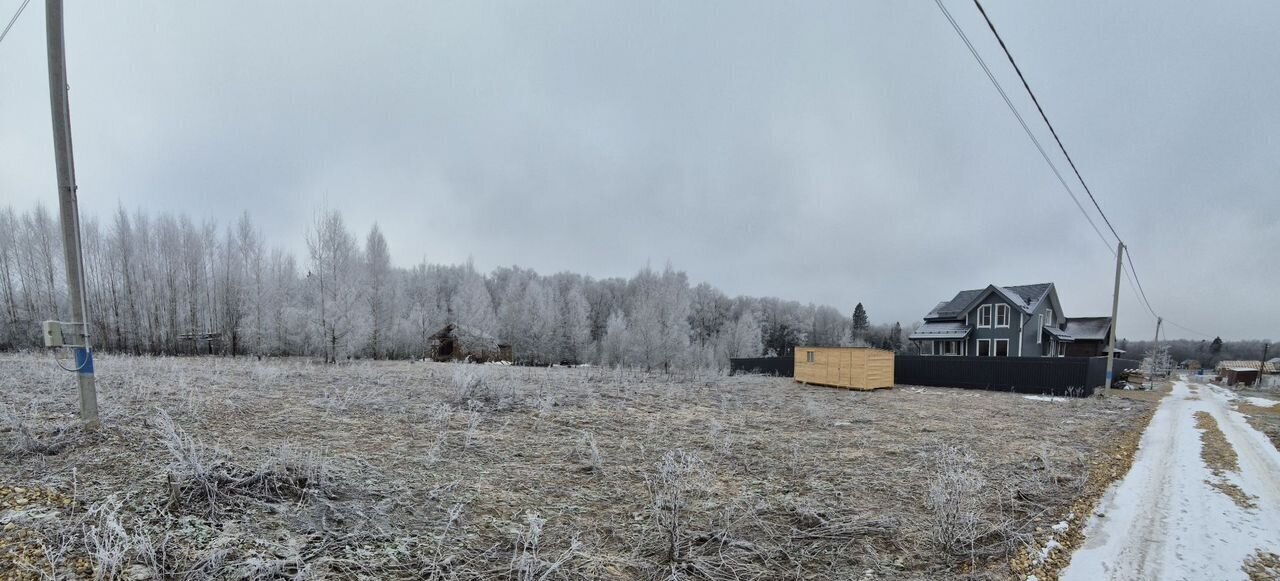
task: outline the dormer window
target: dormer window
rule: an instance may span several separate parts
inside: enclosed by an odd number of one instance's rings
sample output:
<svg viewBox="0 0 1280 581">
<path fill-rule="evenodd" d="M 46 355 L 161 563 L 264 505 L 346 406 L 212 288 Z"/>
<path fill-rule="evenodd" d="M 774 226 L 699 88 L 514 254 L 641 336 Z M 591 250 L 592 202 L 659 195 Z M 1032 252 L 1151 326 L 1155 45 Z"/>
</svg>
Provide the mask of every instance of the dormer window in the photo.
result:
<svg viewBox="0 0 1280 581">
<path fill-rule="evenodd" d="M 979 328 L 990 328 L 992 325 L 992 305 L 983 305 L 979 307 L 977 318 L 978 319 L 977 326 Z"/>
<path fill-rule="evenodd" d="M 1002 327 L 1006 328 L 1010 326 L 1010 309 L 1009 305 L 1003 304 L 994 305 L 995 309 L 995 327 Z"/>
</svg>

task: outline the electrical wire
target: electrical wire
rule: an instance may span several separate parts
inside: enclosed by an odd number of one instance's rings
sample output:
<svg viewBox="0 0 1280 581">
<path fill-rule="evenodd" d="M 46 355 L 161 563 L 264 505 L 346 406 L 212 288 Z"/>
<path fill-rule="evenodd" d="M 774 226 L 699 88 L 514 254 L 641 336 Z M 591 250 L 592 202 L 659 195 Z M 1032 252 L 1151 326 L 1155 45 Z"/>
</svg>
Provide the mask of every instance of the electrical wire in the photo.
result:
<svg viewBox="0 0 1280 581">
<path fill-rule="evenodd" d="M 2 32 L 0 32 L 0 42 L 2 42 L 7 35 L 14 24 L 30 1 L 31 0 L 24 0 L 15 13 Z"/>
<path fill-rule="evenodd" d="M 979 0 L 972 0 L 983 17 L 1018 76 L 1031 99 L 1067 161 L 1096 209 L 1112 233 L 1118 240 L 1121 238 L 1101 208 L 1048 118 L 1022 72 L 1012 56 L 1008 48 L 981 4 Z"/>
<path fill-rule="evenodd" d="M 1056 166 L 1049 157 L 981 56 L 942 2 L 942 0 L 934 0 L 937 5 L 984 71 L 1022 127 L 1072 199 L 1113 256 L 1117 253 L 1063 178 Z M 1102 209 L 1064 145 L 1017 63 L 979 0 L 974 0 L 975 5 L 1003 51 L 1052 136 L 1093 205 L 1116 240 L 1122 242 L 1122 238 Z M 1130 251 L 1123 258 L 1128 268 L 1121 267 L 1131 287 L 1153 318 L 1160 318 L 1151 304 L 1136 270 Z M 1201 335 L 1207 335 L 1167 321 L 1180 329 Z"/>
<path fill-rule="evenodd" d="M 958 24 L 940 0 L 935 0 L 936 4 L 965 44 L 972 55 L 981 67 L 990 81 L 999 93 L 1009 109 L 1017 119 L 1020 124 L 1056 177 L 1098 236 L 1111 255 L 1115 256 L 1116 250 L 1091 217 L 1048 154 L 1017 109 L 986 63 Z"/>
<path fill-rule="evenodd" d="M 1215 336 L 1200 332 L 1178 324 L 1165 318 L 1164 322 L 1180 329 L 1191 333 L 1197 335 L 1207 338 L 1214 338 Z"/>
<path fill-rule="evenodd" d="M 1142 298 L 1140 294 L 1139 288 L 1135 283 L 1134 277 L 1131 275 L 1129 270 L 1122 265 L 1122 270 L 1129 284 L 1129 287 L 1133 290 L 1135 297 L 1141 300 Z M 1159 317 L 1148 303 L 1147 308 L 1153 319 L 1158 319 Z"/>
<path fill-rule="evenodd" d="M 972 0 L 1016 73 L 1024 88 L 1055 140 L 1058 146 L 1098 213 L 1117 240 L 1122 239 L 1102 209 L 1056 131 L 1022 71 L 979 0 Z M 1147 309 L 1153 316 L 1157 316 L 1146 295 L 1132 259 L 1132 253 L 1128 252 L 1125 257 L 1132 275 L 1131 285 L 1136 285 L 1136 290 Z"/>
</svg>

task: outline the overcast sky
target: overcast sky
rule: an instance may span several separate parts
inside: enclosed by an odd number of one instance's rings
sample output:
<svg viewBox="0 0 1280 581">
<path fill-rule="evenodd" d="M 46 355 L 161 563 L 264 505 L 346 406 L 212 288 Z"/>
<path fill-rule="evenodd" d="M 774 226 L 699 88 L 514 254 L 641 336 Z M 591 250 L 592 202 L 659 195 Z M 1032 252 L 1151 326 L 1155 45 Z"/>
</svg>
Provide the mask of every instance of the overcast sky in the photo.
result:
<svg viewBox="0 0 1280 581">
<path fill-rule="evenodd" d="M 384 228 L 396 263 L 473 261 L 483 270 L 516 263 L 546 273 L 570 270 L 598 277 L 631 275 L 647 263 L 677 267 L 732 294 L 770 295 L 850 309 L 860 300 L 875 322 L 913 321 L 960 289 L 1053 281 L 1069 316 L 1105 315 L 1110 307 L 1114 259 L 1072 203 L 933 2 L 519 2 L 69 2 L 65 11 L 76 163 L 83 213 L 103 217 L 118 205 L 230 221 L 247 208 L 271 241 L 303 257 L 305 226 L 320 207 L 340 209 L 361 238 L 375 220 Z M 985 5 L 1102 206 L 1132 250 L 1138 273 L 1155 309 L 1174 323 L 1226 339 L 1280 336 L 1280 194 L 1280 3 L 1162 1 L 989 2 Z M 31 3 L 0 48 L 0 205 L 56 201 L 47 88 L 43 2 Z M 948 0 L 949 7 L 1045 144 L 1052 141 L 971 2 Z M 1120 335 L 1148 339 L 1155 324 L 1126 282 L 1122 286 Z M 5 23 L 21 0 L 0 0 Z M 1174 326 L 1167 335 L 1199 338 Z"/>
</svg>

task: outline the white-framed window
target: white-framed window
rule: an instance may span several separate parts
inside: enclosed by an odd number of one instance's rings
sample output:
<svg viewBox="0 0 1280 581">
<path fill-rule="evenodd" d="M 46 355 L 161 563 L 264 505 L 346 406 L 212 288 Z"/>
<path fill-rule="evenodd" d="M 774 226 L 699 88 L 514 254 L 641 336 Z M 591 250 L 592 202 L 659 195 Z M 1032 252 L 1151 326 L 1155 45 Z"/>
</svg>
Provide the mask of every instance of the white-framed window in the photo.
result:
<svg viewBox="0 0 1280 581">
<path fill-rule="evenodd" d="M 1056 355 L 1057 345 L 1054 339 L 1051 337 L 1049 344 L 1049 349 L 1041 356 L 1047 357 L 1051 357 Z"/>
<path fill-rule="evenodd" d="M 1058 357 L 1065 357 L 1066 352 L 1067 348 L 1067 343 L 1058 343 Z"/>
<path fill-rule="evenodd" d="M 995 305 L 995 327 L 1002 327 L 1006 328 L 1010 326 L 1010 310 L 1009 305 L 1003 304 Z"/>
<path fill-rule="evenodd" d="M 1045 316 L 1043 313 L 1039 315 L 1039 326 L 1036 332 L 1037 344 L 1042 344 L 1042 339 L 1043 331 L 1045 324 Z"/>
<path fill-rule="evenodd" d="M 806 362 L 809 363 L 814 363 L 815 361 L 815 352 L 813 351 L 807 351 L 806 354 Z"/>
<path fill-rule="evenodd" d="M 991 355 L 991 339 L 979 339 L 977 342 L 977 356 L 986 357 Z"/>
<path fill-rule="evenodd" d="M 993 356 L 998 357 L 1009 357 L 1009 339 L 993 339 Z"/>
<path fill-rule="evenodd" d="M 1046 309 L 1045 321 L 1049 327 L 1056 327 L 1054 316 L 1052 309 Z"/>
<path fill-rule="evenodd" d="M 978 318 L 977 325 L 978 328 L 990 328 L 992 325 L 992 305 L 983 305 L 979 307 L 977 318 Z"/>
<path fill-rule="evenodd" d="M 951 356 L 960 355 L 961 353 L 960 341 L 942 341 L 942 355 L 947 355 Z"/>
</svg>

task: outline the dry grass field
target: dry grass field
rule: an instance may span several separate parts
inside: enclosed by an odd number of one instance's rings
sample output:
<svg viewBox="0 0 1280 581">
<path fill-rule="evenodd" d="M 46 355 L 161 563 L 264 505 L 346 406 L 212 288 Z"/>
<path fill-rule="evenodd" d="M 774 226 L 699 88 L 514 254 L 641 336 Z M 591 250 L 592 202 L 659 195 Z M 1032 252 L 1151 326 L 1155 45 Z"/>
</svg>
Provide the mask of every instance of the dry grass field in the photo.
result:
<svg viewBox="0 0 1280 581">
<path fill-rule="evenodd" d="M 799 385 L 783 378 L 661 374 L 591 368 L 546 368 L 395 362 L 321 366 L 298 360 L 102 356 L 98 366 L 104 427 L 92 433 L 77 428 L 74 379 L 43 354 L 0 355 L 0 578 L 204 578 L 649 579 L 997 579 L 1010 577 L 1009 560 L 1035 544 L 1085 491 L 1092 459 L 1134 428 L 1153 403 L 1126 399 L 1045 401 L 1004 393 L 902 387 L 868 393 Z"/>
</svg>

